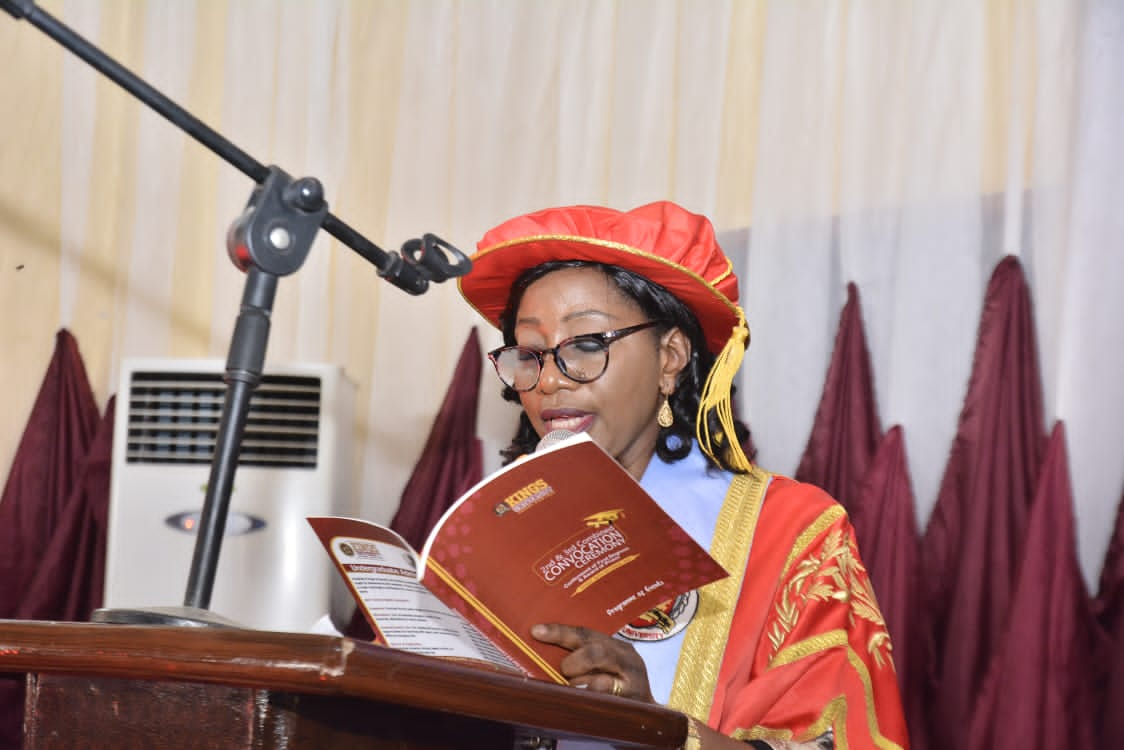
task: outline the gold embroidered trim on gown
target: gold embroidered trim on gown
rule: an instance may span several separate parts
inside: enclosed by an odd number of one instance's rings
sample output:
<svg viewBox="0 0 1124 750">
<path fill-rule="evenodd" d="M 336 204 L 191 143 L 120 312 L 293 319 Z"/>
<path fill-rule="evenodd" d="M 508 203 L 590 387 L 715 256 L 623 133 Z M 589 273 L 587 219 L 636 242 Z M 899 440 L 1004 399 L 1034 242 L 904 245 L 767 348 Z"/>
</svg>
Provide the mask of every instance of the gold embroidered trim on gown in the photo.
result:
<svg viewBox="0 0 1124 750">
<path fill-rule="evenodd" d="M 706 723 L 708 719 L 735 607 L 741 588 L 763 500 L 772 475 L 754 465 L 749 473 L 734 476 L 718 518 L 710 549 L 711 556 L 731 575 L 700 589 L 699 611 L 686 629 L 668 706 Z"/>
</svg>

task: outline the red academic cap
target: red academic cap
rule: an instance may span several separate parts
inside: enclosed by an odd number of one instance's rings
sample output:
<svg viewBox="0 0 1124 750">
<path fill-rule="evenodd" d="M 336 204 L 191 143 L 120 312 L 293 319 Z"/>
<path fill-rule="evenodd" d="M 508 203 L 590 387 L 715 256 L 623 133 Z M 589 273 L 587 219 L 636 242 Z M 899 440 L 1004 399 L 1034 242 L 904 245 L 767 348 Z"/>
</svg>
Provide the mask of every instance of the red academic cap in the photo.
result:
<svg viewBox="0 0 1124 750">
<path fill-rule="evenodd" d="M 471 272 L 459 280 L 461 294 L 486 319 L 497 328 L 514 281 L 524 271 L 551 260 L 581 260 L 616 265 L 635 272 L 663 286 L 692 310 L 702 325 L 711 353 L 721 352 L 739 325 L 744 326 L 744 317 L 739 307 L 737 278 L 728 259 L 716 241 L 711 223 L 704 216 L 693 214 L 674 203 L 662 200 L 624 212 L 597 206 L 574 206 L 546 209 L 509 220 L 487 232 L 478 245 Z"/>
</svg>

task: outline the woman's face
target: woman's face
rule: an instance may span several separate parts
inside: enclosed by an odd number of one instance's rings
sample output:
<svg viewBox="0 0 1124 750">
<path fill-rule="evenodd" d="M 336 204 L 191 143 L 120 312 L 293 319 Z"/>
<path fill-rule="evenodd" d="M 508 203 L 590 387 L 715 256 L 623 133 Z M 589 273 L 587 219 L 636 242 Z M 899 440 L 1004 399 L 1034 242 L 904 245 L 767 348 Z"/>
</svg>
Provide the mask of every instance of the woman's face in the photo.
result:
<svg viewBox="0 0 1124 750">
<path fill-rule="evenodd" d="M 664 394 L 673 391 L 677 376 L 689 357 L 689 346 L 677 328 L 660 335 L 649 328 L 616 341 L 609 346 L 609 363 L 604 375 L 590 383 L 578 383 L 564 376 L 551 356 L 546 356 L 538 385 L 519 395 L 522 405 L 539 436 L 556 429 L 587 433 L 606 451 L 639 480 L 655 450 L 659 430 L 656 415 Z M 648 322 L 641 308 L 615 286 L 603 272 L 589 267 L 557 270 L 532 283 L 526 290 L 518 308 L 514 330 L 516 344 L 537 349 L 548 349 L 573 336 L 609 331 Z"/>
</svg>

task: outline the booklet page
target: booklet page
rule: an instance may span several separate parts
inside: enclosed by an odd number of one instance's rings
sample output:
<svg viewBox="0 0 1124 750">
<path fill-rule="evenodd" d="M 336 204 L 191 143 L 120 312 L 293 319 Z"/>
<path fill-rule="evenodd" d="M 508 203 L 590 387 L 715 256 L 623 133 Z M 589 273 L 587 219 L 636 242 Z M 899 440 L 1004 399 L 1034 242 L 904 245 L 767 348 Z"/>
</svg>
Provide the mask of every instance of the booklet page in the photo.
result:
<svg viewBox="0 0 1124 750">
<path fill-rule="evenodd" d="M 417 580 L 414 554 L 389 536 L 386 541 L 356 536 L 332 536 L 330 542 L 330 552 L 356 595 L 367 609 L 377 636 L 388 646 L 424 655 L 484 661 L 506 668 L 518 669 L 501 651 L 460 615 L 447 607 Z"/>
</svg>

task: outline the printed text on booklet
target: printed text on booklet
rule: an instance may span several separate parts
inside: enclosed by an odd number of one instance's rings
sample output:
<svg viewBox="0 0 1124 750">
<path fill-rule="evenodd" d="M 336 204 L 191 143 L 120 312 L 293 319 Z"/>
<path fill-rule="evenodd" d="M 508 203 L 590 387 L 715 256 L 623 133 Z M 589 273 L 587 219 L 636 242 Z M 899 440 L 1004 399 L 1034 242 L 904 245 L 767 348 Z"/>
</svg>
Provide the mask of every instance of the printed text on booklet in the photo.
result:
<svg viewBox="0 0 1124 750">
<path fill-rule="evenodd" d="M 415 555 L 398 535 L 376 524 L 354 519 L 309 518 L 381 641 L 393 647 L 428 654 L 505 663 L 504 654 L 528 675 L 565 683 L 557 668 L 566 651 L 529 636 L 533 624 L 559 622 L 611 633 L 673 597 L 725 576 L 726 572 L 670 518 L 624 469 L 582 433 L 509 465 L 480 482 L 453 505 L 435 527 L 420 555 Z M 454 610 L 475 627 L 469 627 L 448 610 Z M 409 577 L 420 573 L 421 585 Z"/>
</svg>

